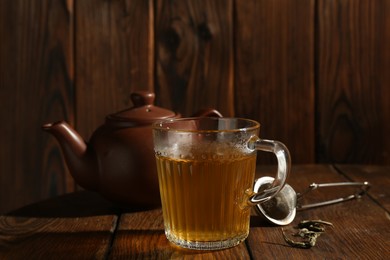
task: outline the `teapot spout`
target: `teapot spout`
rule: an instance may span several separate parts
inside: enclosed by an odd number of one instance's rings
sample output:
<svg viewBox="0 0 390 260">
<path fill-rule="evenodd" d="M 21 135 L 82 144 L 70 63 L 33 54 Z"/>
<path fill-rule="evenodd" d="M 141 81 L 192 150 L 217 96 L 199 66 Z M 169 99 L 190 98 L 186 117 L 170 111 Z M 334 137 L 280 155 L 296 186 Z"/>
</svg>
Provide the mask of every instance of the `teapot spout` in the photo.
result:
<svg viewBox="0 0 390 260">
<path fill-rule="evenodd" d="M 97 184 L 97 166 L 94 157 L 83 139 L 69 124 L 63 121 L 52 123 L 43 124 L 42 129 L 52 134 L 57 140 L 61 147 L 66 162 L 72 176 L 79 185 L 88 190 L 97 190 Z"/>
</svg>

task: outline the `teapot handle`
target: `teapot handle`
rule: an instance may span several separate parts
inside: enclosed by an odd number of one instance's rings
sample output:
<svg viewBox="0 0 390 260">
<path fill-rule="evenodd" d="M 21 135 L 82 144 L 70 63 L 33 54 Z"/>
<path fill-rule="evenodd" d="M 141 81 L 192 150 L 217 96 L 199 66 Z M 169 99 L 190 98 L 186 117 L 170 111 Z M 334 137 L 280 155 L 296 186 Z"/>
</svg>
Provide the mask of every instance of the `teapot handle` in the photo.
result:
<svg viewBox="0 0 390 260">
<path fill-rule="evenodd" d="M 222 118 L 223 116 L 220 112 L 215 109 L 211 108 L 205 108 L 200 110 L 191 116 L 194 117 L 218 117 Z"/>
</svg>

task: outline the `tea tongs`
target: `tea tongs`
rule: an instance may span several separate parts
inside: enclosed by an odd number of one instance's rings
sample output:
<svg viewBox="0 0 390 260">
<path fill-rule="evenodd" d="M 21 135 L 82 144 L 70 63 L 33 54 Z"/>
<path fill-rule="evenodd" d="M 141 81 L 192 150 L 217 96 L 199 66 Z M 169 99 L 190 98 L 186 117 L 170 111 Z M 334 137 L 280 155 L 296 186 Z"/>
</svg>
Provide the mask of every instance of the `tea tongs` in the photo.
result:
<svg viewBox="0 0 390 260">
<path fill-rule="evenodd" d="M 342 186 L 360 186 L 360 189 L 355 193 L 346 197 L 343 197 L 326 201 L 309 204 L 305 205 L 301 205 L 300 203 L 297 203 L 297 210 L 302 210 L 311 208 L 324 206 L 342 202 L 350 200 L 355 199 L 361 198 L 368 190 L 370 187 L 370 183 L 366 181 L 364 182 L 345 182 L 329 183 L 325 183 L 319 184 L 313 183 L 309 185 L 308 189 L 301 193 L 297 193 L 297 197 L 298 199 L 302 197 L 306 194 L 310 192 L 319 188 L 331 187 Z"/>
</svg>

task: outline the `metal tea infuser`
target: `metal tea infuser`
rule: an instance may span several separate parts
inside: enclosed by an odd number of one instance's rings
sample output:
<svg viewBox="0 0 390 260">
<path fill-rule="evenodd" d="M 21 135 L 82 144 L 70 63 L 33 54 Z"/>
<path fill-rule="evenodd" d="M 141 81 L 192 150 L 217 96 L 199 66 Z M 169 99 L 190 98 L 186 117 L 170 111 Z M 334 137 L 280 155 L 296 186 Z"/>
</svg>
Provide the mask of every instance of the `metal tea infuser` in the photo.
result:
<svg viewBox="0 0 390 260">
<path fill-rule="evenodd" d="M 256 205 L 256 209 L 257 213 L 264 216 L 269 221 L 278 225 L 288 225 L 294 220 L 297 210 L 301 210 L 333 204 L 359 198 L 366 193 L 370 186 L 369 182 L 340 182 L 336 183 L 327 183 L 319 184 L 313 183 L 309 185 L 308 189 L 301 193 L 296 193 L 294 189 L 289 184 L 285 184 L 281 191 L 269 200 Z M 359 186 L 360 188 L 356 193 L 348 196 L 326 201 L 303 205 L 298 202 L 304 195 L 316 189 L 326 187 L 334 187 L 336 186 Z M 261 177 L 255 181 L 254 192 L 256 192 L 267 190 L 275 179 L 272 177 Z"/>
</svg>

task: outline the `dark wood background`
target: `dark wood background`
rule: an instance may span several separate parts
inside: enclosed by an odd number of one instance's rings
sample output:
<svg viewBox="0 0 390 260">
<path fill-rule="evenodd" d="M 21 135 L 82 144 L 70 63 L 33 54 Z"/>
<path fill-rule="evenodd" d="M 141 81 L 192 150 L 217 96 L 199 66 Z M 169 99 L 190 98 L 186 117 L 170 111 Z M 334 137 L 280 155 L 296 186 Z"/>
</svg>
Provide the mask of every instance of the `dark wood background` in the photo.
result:
<svg viewBox="0 0 390 260">
<path fill-rule="evenodd" d="M 178 111 L 187 116 L 203 107 L 215 107 L 226 116 L 249 117 L 262 123 L 261 137 L 282 141 L 290 148 L 293 164 L 308 163 L 351 163 L 390 164 L 390 17 L 390 0 L 188 0 L 184 1 L 142 0 L 28 0 L 6 0 L 0 2 L 0 120 L 0 213 L 40 200 L 77 189 L 64 163 L 56 140 L 40 129 L 42 124 L 63 119 L 71 123 L 87 141 L 94 129 L 103 122 L 105 115 L 131 106 L 130 93 L 136 90 L 153 90 L 157 96 L 156 104 Z M 273 162 L 265 157 L 264 162 Z"/>
</svg>

